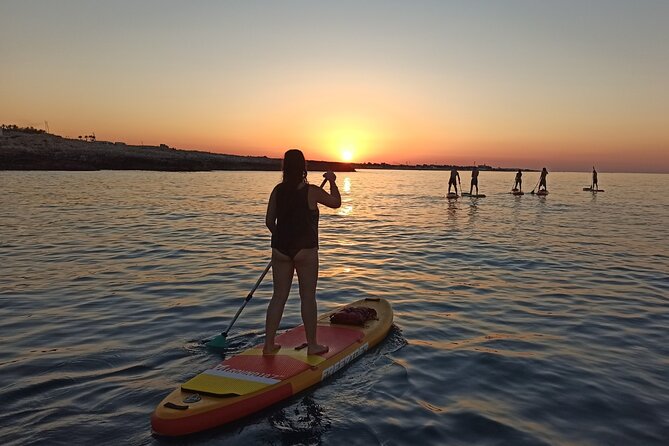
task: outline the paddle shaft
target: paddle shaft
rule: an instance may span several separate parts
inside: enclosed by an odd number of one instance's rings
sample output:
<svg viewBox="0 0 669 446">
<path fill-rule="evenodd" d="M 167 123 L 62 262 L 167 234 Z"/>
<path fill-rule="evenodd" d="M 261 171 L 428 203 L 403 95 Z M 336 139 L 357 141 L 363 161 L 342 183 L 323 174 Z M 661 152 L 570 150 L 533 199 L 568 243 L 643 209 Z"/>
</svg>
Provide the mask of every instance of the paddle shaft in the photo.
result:
<svg viewBox="0 0 669 446">
<path fill-rule="evenodd" d="M 226 337 L 248 302 L 250 301 L 255 291 L 259 286 L 271 267 L 272 263 L 270 261 L 265 268 L 263 272 L 259 278 L 256 282 L 253 288 L 246 297 L 241 307 L 238 309 L 236 314 L 226 330 L 222 335 Z"/>
<path fill-rule="evenodd" d="M 538 187 L 541 180 L 541 178 L 540 178 L 535 186 L 531 192 L 531 194 L 534 194 L 535 193 L 535 189 Z"/>
<path fill-rule="evenodd" d="M 254 286 L 245 299 L 241 307 L 237 311 L 233 319 L 224 333 L 222 333 L 222 336 L 227 337 L 228 332 L 230 331 L 236 321 L 247 304 L 252 298 L 254 293 L 260 285 L 272 266 L 271 259 L 256 282 Z M 328 180 L 323 180 L 319 188 L 323 188 L 327 181 Z"/>
</svg>

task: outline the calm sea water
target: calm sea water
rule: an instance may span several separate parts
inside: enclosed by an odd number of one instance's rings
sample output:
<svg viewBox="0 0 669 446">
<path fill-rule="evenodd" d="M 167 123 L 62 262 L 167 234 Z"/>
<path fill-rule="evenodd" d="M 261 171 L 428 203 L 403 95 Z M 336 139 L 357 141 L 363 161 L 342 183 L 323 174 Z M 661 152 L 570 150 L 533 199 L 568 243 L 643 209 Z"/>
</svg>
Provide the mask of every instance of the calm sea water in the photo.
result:
<svg viewBox="0 0 669 446">
<path fill-rule="evenodd" d="M 257 444 L 654 445 L 669 443 L 669 175 L 599 174 L 604 193 L 594 195 L 581 190 L 590 183 L 588 173 L 550 173 L 548 197 L 508 195 L 514 173 L 481 173 L 482 199 L 445 200 L 446 172 L 365 171 L 338 175 L 344 203 L 340 210 L 321 210 L 321 276 L 317 293 L 321 312 L 363 297 L 380 296 L 393 302 L 396 324 L 385 342 L 326 383 L 246 420 L 170 444 Z M 267 197 L 280 176 L 275 172 L 163 173 L 153 172 L 0 172 L 0 436 L 3 444 L 159 444 L 166 441 L 151 436 L 149 416 L 161 399 L 180 383 L 220 361 L 201 344 L 224 329 L 269 259 L 269 235 L 263 224 Z M 264 314 L 272 286 L 268 277 L 232 330 L 231 354 L 262 342 Z M 294 289 L 281 326 L 287 328 L 300 324 L 298 296 Z M 530 190 L 539 174 L 525 174 L 525 189 Z M 311 182 L 320 184 L 320 174 L 311 173 Z"/>
</svg>

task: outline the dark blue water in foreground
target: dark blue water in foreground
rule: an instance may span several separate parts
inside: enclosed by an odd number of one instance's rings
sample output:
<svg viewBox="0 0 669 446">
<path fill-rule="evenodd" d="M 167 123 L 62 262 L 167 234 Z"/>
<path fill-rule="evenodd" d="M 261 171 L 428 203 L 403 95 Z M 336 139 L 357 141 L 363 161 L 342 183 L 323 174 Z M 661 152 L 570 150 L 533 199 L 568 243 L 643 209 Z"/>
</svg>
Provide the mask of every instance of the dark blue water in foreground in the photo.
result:
<svg viewBox="0 0 669 446">
<path fill-rule="evenodd" d="M 589 174 L 551 173 L 549 197 L 506 195 L 513 181 L 513 173 L 481 173 L 482 199 L 444 200 L 445 172 L 364 172 L 338 176 L 345 203 L 338 211 L 321 210 L 321 276 L 318 293 L 321 312 L 362 297 L 377 296 L 392 300 L 396 325 L 385 342 L 324 384 L 246 420 L 169 444 L 542 445 L 664 445 L 669 440 L 669 175 L 600 174 L 605 193 L 594 195 L 580 190 L 589 183 Z M 151 436 L 149 418 L 159 401 L 180 383 L 219 361 L 203 348 L 201 343 L 223 330 L 267 262 L 269 238 L 264 226 L 265 202 L 279 174 L 240 172 L 194 173 L 106 172 L 75 173 L 0 172 L 0 402 L 0 436 L 3 444 L 58 444 L 138 445 L 167 443 Z M 264 311 L 272 289 L 267 279 L 234 327 L 230 352 L 234 354 L 262 341 Z M 300 324 L 298 299 L 294 292 L 283 321 L 284 329 Z M 525 175 L 529 190 L 536 180 L 531 173 Z"/>
</svg>

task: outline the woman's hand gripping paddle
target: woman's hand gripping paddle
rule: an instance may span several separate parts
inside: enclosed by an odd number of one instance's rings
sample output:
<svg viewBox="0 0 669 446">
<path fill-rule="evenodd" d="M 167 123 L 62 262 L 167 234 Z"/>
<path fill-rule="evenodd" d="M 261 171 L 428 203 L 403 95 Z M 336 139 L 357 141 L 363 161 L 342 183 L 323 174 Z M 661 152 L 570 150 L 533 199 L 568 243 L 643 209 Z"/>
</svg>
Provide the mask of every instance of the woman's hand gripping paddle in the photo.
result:
<svg viewBox="0 0 669 446">
<path fill-rule="evenodd" d="M 257 288 L 259 287 L 272 265 L 270 261 L 257 281 L 252 289 L 246 297 L 242 305 L 238 310 L 228 327 L 227 330 L 216 336 L 205 344 L 207 348 L 217 351 L 224 350 L 227 346 L 227 337 L 229 332 L 245 307 L 252 297 Z M 327 180 L 324 180 L 320 187 L 323 188 Z"/>
</svg>

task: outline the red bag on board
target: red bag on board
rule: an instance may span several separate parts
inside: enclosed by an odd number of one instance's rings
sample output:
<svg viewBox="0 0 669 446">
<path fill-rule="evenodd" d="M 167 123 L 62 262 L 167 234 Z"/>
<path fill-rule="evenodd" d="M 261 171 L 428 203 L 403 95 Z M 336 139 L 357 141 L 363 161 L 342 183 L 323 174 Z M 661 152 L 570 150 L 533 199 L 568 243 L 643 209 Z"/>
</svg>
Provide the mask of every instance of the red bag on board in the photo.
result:
<svg viewBox="0 0 669 446">
<path fill-rule="evenodd" d="M 330 318 L 330 323 L 363 326 L 368 320 L 377 320 L 377 313 L 373 308 L 363 307 L 347 307 L 331 315 Z"/>
</svg>

